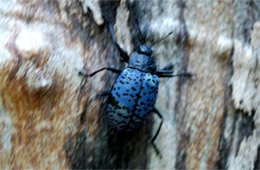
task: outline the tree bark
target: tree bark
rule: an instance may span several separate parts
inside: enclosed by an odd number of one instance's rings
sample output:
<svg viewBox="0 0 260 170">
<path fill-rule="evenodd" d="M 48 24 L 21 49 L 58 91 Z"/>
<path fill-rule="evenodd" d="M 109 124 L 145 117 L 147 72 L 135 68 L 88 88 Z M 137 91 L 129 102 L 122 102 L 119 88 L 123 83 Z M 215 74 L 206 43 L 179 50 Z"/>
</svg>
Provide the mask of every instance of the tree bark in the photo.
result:
<svg viewBox="0 0 260 170">
<path fill-rule="evenodd" d="M 236 1 L 228 0 L 220 1 L 202 0 L 198 1 L 178 0 L 121 0 L 109 1 L 87 0 L 72 1 L 64 0 L 7 1 L 1 0 L 0 7 L 0 169 L 25 169 L 29 168 L 42 169 L 128 169 L 140 168 L 163 169 L 260 169 L 260 87 L 259 83 L 260 75 L 259 56 L 260 38 L 260 1 Z M 108 131 L 104 117 L 107 97 L 97 97 L 100 93 L 110 90 L 117 75 L 105 71 L 87 79 L 79 76 L 78 71 L 83 70 L 90 73 L 105 66 L 123 70 L 128 65 L 120 61 L 120 56 L 112 41 L 104 22 L 102 15 L 106 15 L 112 22 L 118 42 L 129 55 L 135 50 L 141 39 L 136 23 L 137 19 L 142 33 L 146 38 L 146 43 L 151 45 L 172 31 L 172 35 L 153 46 L 157 67 L 161 68 L 170 63 L 174 64 L 174 73 L 189 72 L 196 73 L 191 79 L 183 78 L 161 79 L 156 106 L 161 112 L 164 118 L 163 126 L 155 143 L 163 156 L 160 160 L 149 141 L 156 131 L 160 122 L 156 115 L 151 115 L 140 130 L 132 133 L 120 134 Z"/>
</svg>

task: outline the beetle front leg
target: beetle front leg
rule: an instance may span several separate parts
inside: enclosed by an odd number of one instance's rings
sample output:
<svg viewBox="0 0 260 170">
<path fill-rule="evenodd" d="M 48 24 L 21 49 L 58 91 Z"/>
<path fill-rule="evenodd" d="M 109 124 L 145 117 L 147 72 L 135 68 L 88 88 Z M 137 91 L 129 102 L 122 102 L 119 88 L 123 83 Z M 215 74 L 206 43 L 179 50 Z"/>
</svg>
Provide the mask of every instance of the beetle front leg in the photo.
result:
<svg viewBox="0 0 260 170">
<path fill-rule="evenodd" d="M 169 63 L 171 64 L 166 65 L 163 69 L 158 69 L 156 70 L 156 74 L 159 78 L 161 75 L 168 74 L 172 74 L 173 73 L 172 69 L 173 71 L 173 64 Z"/>
<path fill-rule="evenodd" d="M 129 59 L 129 57 L 127 53 L 124 49 L 121 48 L 116 39 L 115 36 L 113 27 L 111 23 L 105 14 L 104 16 L 103 14 L 103 18 L 105 22 L 105 24 L 106 24 L 111 37 L 113 42 L 115 45 L 117 49 L 118 50 L 121 57 L 123 61 L 128 63 Z"/>
<path fill-rule="evenodd" d="M 167 71 L 165 70 L 172 71 L 174 67 L 175 66 L 171 63 L 167 65 L 161 70 L 164 70 Z"/>
<path fill-rule="evenodd" d="M 151 140 L 151 142 L 155 150 L 157 155 L 159 155 L 160 158 L 162 158 L 162 156 L 158 148 L 154 142 L 156 139 L 161 129 L 163 122 L 163 117 L 159 111 L 155 107 L 152 109 L 152 113 L 153 112 L 158 115 L 158 116 L 161 120 L 161 121 L 157 130 L 155 134 Z"/>
<path fill-rule="evenodd" d="M 103 67 L 105 68 L 102 68 L 98 70 L 93 72 L 94 73 L 89 74 L 88 75 L 85 71 L 81 70 L 77 73 L 81 76 L 87 77 L 85 78 L 90 77 L 91 77 L 100 72 L 104 70 L 106 70 L 110 71 L 114 73 L 120 74 L 121 72 L 121 70 L 118 70 L 113 68 L 107 67 Z"/>
</svg>

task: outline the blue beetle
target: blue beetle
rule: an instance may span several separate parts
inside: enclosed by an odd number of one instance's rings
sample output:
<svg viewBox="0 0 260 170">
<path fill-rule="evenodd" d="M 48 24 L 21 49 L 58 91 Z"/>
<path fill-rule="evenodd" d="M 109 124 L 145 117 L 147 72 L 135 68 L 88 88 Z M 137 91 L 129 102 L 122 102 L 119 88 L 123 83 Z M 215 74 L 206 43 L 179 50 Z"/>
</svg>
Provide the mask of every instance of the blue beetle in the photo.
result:
<svg viewBox="0 0 260 170">
<path fill-rule="evenodd" d="M 192 73 L 185 73 L 177 74 L 173 75 L 172 68 L 171 64 L 167 66 L 163 69 L 157 69 L 155 60 L 152 56 L 153 52 L 152 47 L 145 44 L 138 45 L 137 51 L 133 52 L 130 57 L 128 55 L 126 51 L 121 48 L 117 42 L 115 37 L 114 32 L 112 25 L 106 17 L 103 18 L 107 26 L 113 42 L 118 50 L 122 60 L 128 63 L 128 66 L 123 71 L 108 67 L 102 68 L 90 74 L 86 74 L 84 71 L 80 71 L 79 74 L 85 77 L 91 77 L 101 71 L 106 70 L 119 74 L 111 90 L 104 94 L 108 95 L 108 101 L 106 109 L 106 119 L 110 128 L 118 132 L 130 132 L 137 129 L 141 127 L 144 121 L 152 112 L 157 114 L 161 120 L 159 127 L 155 134 L 151 140 L 157 154 L 160 155 L 159 151 L 154 143 L 154 142 L 158 135 L 161 128 L 163 122 L 163 118 L 159 111 L 154 107 L 157 97 L 158 90 L 159 84 L 159 78 L 181 76 L 192 76 Z M 142 38 L 144 39 L 142 34 L 140 30 L 138 22 L 137 23 L 138 30 Z M 170 32 L 168 35 L 156 42 L 156 43 L 164 39 L 174 32 Z"/>
</svg>

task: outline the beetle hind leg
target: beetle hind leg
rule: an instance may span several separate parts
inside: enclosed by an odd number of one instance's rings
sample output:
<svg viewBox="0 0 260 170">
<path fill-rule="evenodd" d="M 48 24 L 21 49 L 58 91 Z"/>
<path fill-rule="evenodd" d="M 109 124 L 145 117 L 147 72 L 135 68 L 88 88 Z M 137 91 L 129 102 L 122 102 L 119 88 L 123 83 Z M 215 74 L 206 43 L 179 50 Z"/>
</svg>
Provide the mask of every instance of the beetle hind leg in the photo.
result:
<svg viewBox="0 0 260 170">
<path fill-rule="evenodd" d="M 160 157 L 161 160 L 162 156 L 162 155 L 160 151 L 154 142 L 158 136 L 159 133 L 161 129 L 163 122 L 163 117 L 159 111 L 154 107 L 152 111 L 153 112 L 158 115 L 158 116 L 161 120 L 161 121 L 157 130 L 155 134 L 152 138 L 151 141 L 152 145 L 155 150 L 156 154 Z"/>
</svg>

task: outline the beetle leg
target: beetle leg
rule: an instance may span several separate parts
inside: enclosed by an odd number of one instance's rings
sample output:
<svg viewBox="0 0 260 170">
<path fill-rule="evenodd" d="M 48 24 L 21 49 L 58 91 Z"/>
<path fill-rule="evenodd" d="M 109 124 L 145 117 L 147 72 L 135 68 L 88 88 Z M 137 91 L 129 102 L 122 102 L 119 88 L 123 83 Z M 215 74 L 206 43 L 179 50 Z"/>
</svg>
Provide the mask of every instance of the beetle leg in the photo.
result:
<svg viewBox="0 0 260 170">
<path fill-rule="evenodd" d="M 195 76 L 195 74 L 190 72 L 183 72 L 185 73 L 171 74 L 165 73 L 157 74 L 158 77 L 163 78 L 180 77 L 182 76 L 185 77 L 190 77 Z"/>
<path fill-rule="evenodd" d="M 171 62 L 170 64 L 166 65 L 162 70 L 170 70 L 168 71 L 173 70 L 174 66 Z"/>
<path fill-rule="evenodd" d="M 120 47 L 115 37 L 114 31 L 113 27 L 111 23 L 107 17 L 108 16 L 103 15 L 104 22 L 106 23 L 108 30 L 111 36 L 112 40 L 116 47 L 119 52 L 120 55 L 123 61 L 128 63 L 129 57 L 126 51 Z"/>
<path fill-rule="evenodd" d="M 189 72 L 185 72 L 183 73 L 173 74 L 172 68 L 173 70 L 173 64 L 169 63 L 171 64 L 166 65 L 163 69 L 160 69 L 156 70 L 156 75 L 159 77 L 163 78 L 180 77 L 178 76 L 191 77 L 195 75 L 196 74 Z"/>
<path fill-rule="evenodd" d="M 163 123 L 163 117 L 159 111 L 155 107 L 152 109 L 152 113 L 153 112 L 158 115 L 158 116 L 161 120 L 161 121 L 157 130 L 155 134 L 151 140 L 151 142 L 157 154 L 157 156 L 158 154 L 161 159 L 162 157 L 162 156 L 159 150 L 154 142 L 156 139 L 159 133 Z"/>
<path fill-rule="evenodd" d="M 93 72 L 94 73 L 88 74 L 84 71 L 81 70 L 77 73 L 81 76 L 83 76 L 87 78 L 87 77 L 91 77 L 98 73 L 99 72 L 104 71 L 102 70 L 107 70 L 113 72 L 113 73 L 117 73 L 117 74 L 121 73 L 121 70 L 118 70 L 113 68 L 107 67 L 103 67 L 105 68 L 102 68 L 98 70 Z"/>
<path fill-rule="evenodd" d="M 156 74 L 159 76 L 163 74 L 172 74 L 173 73 L 172 69 L 173 71 L 173 64 L 171 63 L 167 65 L 162 69 L 158 69 L 156 70 Z"/>
<path fill-rule="evenodd" d="M 111 92 L 109 91 L 104 91 L 102 92 L 97 94 L 96 98 L 100 98 L 108 96 Z"/>
<path fill-rule="evenodd" d="M 156 69 L 156 75 L 160 77 L 162 75 L 167 74 L 171 74 L 174 72 L 171 70 L 158 69 L 157 71 Z"/>
</svg>

